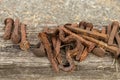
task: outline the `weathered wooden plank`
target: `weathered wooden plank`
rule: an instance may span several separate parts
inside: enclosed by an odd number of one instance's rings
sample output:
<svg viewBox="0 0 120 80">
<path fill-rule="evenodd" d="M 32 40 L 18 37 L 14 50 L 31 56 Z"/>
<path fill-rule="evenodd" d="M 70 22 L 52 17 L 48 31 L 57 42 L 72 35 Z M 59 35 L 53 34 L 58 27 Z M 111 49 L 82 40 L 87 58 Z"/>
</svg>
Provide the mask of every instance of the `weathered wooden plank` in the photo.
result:
<svg viewBox="0 0 120 80">
<path fill-rule="evenodd" d="M 12 66 L 13 68 L 17 67 L 15 68 L 20 67 L 49 67 L 50 65 L 50 64 L 47 58 L 45 57 L 41 57 L 41 58 L 33 56 L 34 57 L 30 56 L 32 57 L 28 56 L 30 57 L 22 57 L 24 56 L 16 57 L 17 56 L 11 57 L 7 57 L 8 56 L 4 57 L 1 57 L 0 62 L 0 68 L 9 68 L 7 67 Z M 92 55 L 92 54 L 90 55 L 89 55 L 87 59 L 85 61 L 81 62 L 76 62 L 75 60 L 75 63 L 78 69 L 81 68 L 82 70 L 86 69 L 84 70 L 95 70 L 99 69 L 97 70 L 102 69 L 106 69 L 104 68 L 108 69 L 106 68 L 113 70 L 115 70 L 115 65 L 112 65 L 112 58 L 107 57 L 107 56 L 103 58 L 98 58 Z"/>
<path fill-rule="evenodd" d="M 32 79 L 36 80 L 37 79 L 44 79 L 49 80 L 47 79 L 51 80 L 50 79 L 54 80 L 58 79 L 57 80 L 61 79 L 60 80 L 62 79 L 73 80 L 73 79 L 78 80 L 95 80 L 93 79 L 97 80 L 101 80 L 105 79 L 110 80 L 115 80 L 120 79 L 120 74 L 112 71 L 106 70 L 82 70 L 81 68 L 81 70 L 70 73 L 65 73 L 67 72 L 60 71 L 60 73 L 55 73 L 50 69 L 52 68 L 47 68 L 43 67 L 45 68 L 20 68 L 8 69 L 4 69 L 0 70 L 0 74 L 3 74 L 1 75 L 0 76 L 0 78 L 10 78 L 17 79 L 15 78 L 23 79 L 27 77 L 29 80 Z"/>
<path fill-rule="evenodd" d="M 116 72 L 116 65 L 111 62 L 113 62 L 113 58 L 109 55 L 104 56 L 106 57 L 100 58 L 92 54 L 89 55 L 85 61 L 81 62 L 76 62 L 75 60 L 76 67 L 77 67 L 75 71 L 70 73 L 65 73 L 67 72 L 59 71 L 61 72 L 56 74 L 56 73 L 52 71 L 51 65 L 46 57 L 42 57 L 42 58 L 37 57 L 29 50 L 28 52 L 20 50 L 18 43 L 17 45 L 12 44 L 12 43 L 10 40 L 6 41 L 2 39 L 2 34 L 3 36 L 4 31 L 1 27 L 0 30 L 0 65 L 0 80 L 11 80 L 9 79 L 14 80 L 18 79 L 23 80 L 27 78 L 28 80 L 32 79 L 31 80 L 43 79 L 47 80 L 49 79 L 53 80 L 60 79 L 67 79 L 71 80 L 73 79 L 78 80 L 76 79 L 87 80 L 89 79 L 93 80 L 93 79 L 97 80 L 102 80 L 106 78 L 109 79 L 120 79 L 119 74 L 120 76 L 120 72 Z M 37 35 L 41 30 L 43 28 L 39 27 L 37 28 L 29 27 L 31 28 L 27 29 L 27 35 L 28 39 L 32 45 L 35 45 L 38 41 L 39 43 L 39 38 L 38 40 Z"/>
</svg>

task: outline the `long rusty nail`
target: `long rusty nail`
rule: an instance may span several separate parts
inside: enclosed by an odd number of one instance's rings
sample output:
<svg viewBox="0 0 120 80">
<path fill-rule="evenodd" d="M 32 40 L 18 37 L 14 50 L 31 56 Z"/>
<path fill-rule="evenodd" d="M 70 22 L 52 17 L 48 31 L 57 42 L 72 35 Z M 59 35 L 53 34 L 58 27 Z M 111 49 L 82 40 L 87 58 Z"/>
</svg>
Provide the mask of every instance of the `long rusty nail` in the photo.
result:
<svg viewBox="0 0 120 80">
<path fill-rule="evenodd" d="M 90 36 L 98 39 L 102 39 L 107 41 L 108 39 L 108 35 L 99 33 L 98 32 L 94 32 L 86 30 L 85 30 L 78 28 L 74 28 L 70 26 L 65 26 L 65 28 L 69 29 L 69 30 L 74 32 L 77 33 L 81 33 L 86 36 Z"/>
<path fill-rule="evenodd" d="M 16 44 L 20 42 L 21 39 L 19 30 L 20 28 L 20 24 L 19 19 L 16 19 L 14 23 L 14 28 L 11 38 L 12 42 Z"/>
<path fill-rule="evenodd" d="M 5 32 L 3 36 L 4 40 L 9 40 L 11 37 L 13 26 L 13 24 L 14 22 L 12 18 L 6 18 L 4 22 L 5 26 Z"/>
<path fill-rule="evenodd" d="M 20 48 L 23 50 L 28 50 L 30 48 L 30 44 L 27 39 L 26 36 L 27 38 L 26 31 L 26 25 L 25 24 L 21 24 L 21 37 Z"/>
<path fill-rule="evenodd" d="M 119 48 L 114 46 L 110 46 L 106 43 L 105 43 L 102 41 L 100 41 L 91 37 L 82 35 L 82 37 L 90 41 L 95 43 L 106 50 L 112 52 L 113 53 L 115 57 L 119 57 L 118 56 L 120 53 L 120 49 Z"/>
<path fill-rule="evenodd" d="M 41 34 L 40 32 L 38 36 L 39 38 L 43 44 L 47 53 L 48 59 L 49 59 L 51 64 L 52 64 L 53 69 L 57 72 L 59 72 L 58 64 L 56 62 L 53 56 L 53 52 L 49 41 L 46 34 L 43 32 Z"/>
</svg>

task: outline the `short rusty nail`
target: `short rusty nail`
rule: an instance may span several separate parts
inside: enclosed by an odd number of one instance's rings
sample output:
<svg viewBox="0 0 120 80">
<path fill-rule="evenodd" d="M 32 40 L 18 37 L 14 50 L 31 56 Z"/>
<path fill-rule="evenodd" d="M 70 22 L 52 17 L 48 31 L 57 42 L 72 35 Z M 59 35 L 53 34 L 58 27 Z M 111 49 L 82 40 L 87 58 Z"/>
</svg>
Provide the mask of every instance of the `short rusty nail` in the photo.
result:
<svg viewBox="0 0 120 80">
<path fill-rule="evenodd" d="M 19 19 L 16 19 L 14 23 L 14 28 L 11 38 L 12 42 L 16 44 L 20 42 L 21 38 L 20 37 L 20 31 L 19 33 L 20 28 L 20 24 Z"/>
<path fill-rule="evenodd" d="M 80 33 L 86 36 L 88 36 L 100 39 L 107 40 L 108 40 L 108 35 L 99 33 L 98 32 L 94 32 L 86 30 L 84 30 L 79 28 L 75 28 L 68 26 L 66 26 L 64 27 L 75 33 L 79 34 Z"/>
<path fill-rule="evenodd" d="M 50 61 L 54 70 L 57 72 L 59 72 L 59 70 L 57 62 L 56 62 L 52 53 L 53 53 L 51 46 L 46 34 L 43 32 L 41 34 L 40 32 L 38 36 L 39 38 L 43 44 L 47 54 L 48 58 Z"/>
<path fill-rule="evenodd" d="M 6 18 L 4 22 L 5 26 L 5 32 L 3 36 L 4 40 L 9 40 L 11 37 L 12 30 L 13 28 L 13 24 L 14 22 L 12 18 Z"/>
<path fill-rule="evenodd" d="M 30 44 L 27 39 L 26 36 L 27 38 L 26 33 L 26 25 L 25 24 L 21 24 L 21 37 L 20 48 L 23 50 L 28 50 L 30 48 Z"/>
</svg>

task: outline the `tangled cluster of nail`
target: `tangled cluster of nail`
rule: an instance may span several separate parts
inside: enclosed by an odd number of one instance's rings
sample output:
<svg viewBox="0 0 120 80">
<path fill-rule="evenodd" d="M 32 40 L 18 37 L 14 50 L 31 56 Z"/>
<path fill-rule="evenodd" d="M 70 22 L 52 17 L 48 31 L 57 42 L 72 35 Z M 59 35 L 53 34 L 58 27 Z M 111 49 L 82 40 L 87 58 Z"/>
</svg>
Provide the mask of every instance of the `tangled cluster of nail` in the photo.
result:
<svg viewBox="0 0 120 80">
<path fill-rule="evenodd" d="M 39 33 L 38 32 L 38 37 L 40 41 L 35 48 L 31 49 L 33 53 L 37 56 L 41 57 L 46 56 L 49 60 L 51 64 L 54 71 L 58 72 L 61 70 L 68 72 L 76 69 L 76 65 L 75 65 L 74 61 L 78 61 L 80 62 L 86 59 L 89 53 L 92 53 L 99 57 L 102 57 L 106 55 L 106 53 L 112 54 L 116 59 L 118 59 L 120 55 L 120 41 L 119 28 L 120 30 L 119 22 L 115 21 L 112 22 L 112 24 L 105 26 L 103 26 L 101 30 L 93 27 L 95 26 L 91 23 L 83 21 L 79 22 L 81 23 L 68 23 L 64 25 L 59 25 L 56 27 L 52 28 L 46 27 Z M 17 18 L 14 22 L 12 18 L 7 18 L 5 21 L 5 32 L 4 36 L 3 36 L 5 40 L 11 39 L 13 43 L 17 44 L 18 43 L 20 42 L 20 48 L 23 50 L 27 50 L 29 47 L 30 46 L 28 41 L 26 38 L 26 25 L 18 22 L 20 21 Z"/>
</svg>

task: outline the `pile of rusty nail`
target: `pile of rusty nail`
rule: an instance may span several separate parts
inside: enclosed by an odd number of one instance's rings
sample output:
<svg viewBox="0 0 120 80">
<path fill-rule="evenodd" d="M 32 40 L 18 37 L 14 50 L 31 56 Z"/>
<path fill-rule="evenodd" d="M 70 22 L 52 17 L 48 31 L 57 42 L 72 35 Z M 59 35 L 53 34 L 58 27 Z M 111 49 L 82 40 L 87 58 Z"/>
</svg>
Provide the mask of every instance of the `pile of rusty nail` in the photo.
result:
<svg viewBox="0 0 120 80">
<path fill-rule="evenodd" d="M 96 55 L 97 56 L 101 57 L 105 56 L 107 52 L 108 52 L 113 55 L 117 60 L 120 55 L 120 41 L 119 28 L 120 30 L 119 22 L 115 21 L 113 21 L 110 25 L 102 27 L 102 29 L 101 30 L 94 28 L 93 24 L 88 22 L 82 21 L 79 24 L 75 23 L 66 23 L 68 24 L 58 26 L 54 28 L 45 27 L 38 35 L 38 37 L 40 40 L 40 41 L 36 46 L 35 48 L 31 49 L 33 53 L 37 56 L 41 57 L 43 56 L 47 56 L 51 64 L 54 71 L 58 72 L 61 70 L 68 72 L 71 71 L 75 70 L 76 68 L 74 61 L 80 61 L 80 62 L 86 59 L 89 53 L 92 53 Z M 17 18 L 14 22 L 12 18 L 7 18 L 5 21 L 5 32 L 4 36 L 3 36 L 5 40 L 11 39 L 13 42 L 14 43 L 19 43 L 20 41 L 20 47 L 22 50 L 26 50 L 28 49 L 30 45 L 26 37 L 26 29 L 24 24 L 18 22 L 20 21 Z M 11 28 L 15 27 L 14 28 L 14 29 Z"/>
<path fill-rule="evenodd" d="M 53 68 L 57 73 L 60 69 L 61 70 L 69 72 L 67 71 L 73 71 L 75 68 L 76 67 L 74 61 L 80 61 L 80 62 L 86 59 L 89 53 L 91 52 L 96 55 L 100 57 L 103 57 L 108 52 L 114 55 L 115 58 L 118 58 L 120 53 L 120 43 L 119 28 L 120 30 L 119 23 L 116 21 L 115 21 L 110 25 L 104 27 L 103 26 L 101 30 L 97 29 L 94 28 L 92 23 L 81 21 L 79 24 L 75 23 L 71 24 L 71 23 L 64 24 L 66 25 L 61 25 L 57 27 L 52 29 L 47 27 L 43 29 L 43 31 L 38 34 L 38 38 L 40 39 L 40 43 L 38 49 L 37 47 L 36 52 L 34 50 L 34 54 L 38 55 L 39 54 L 40 56 L 40 53 L 36 53 L 38 51 L 46 53 L 49 60 L 50 61 Z"/>
<path fill-rule="evenodd" d="M 4 29 L 5 31 L 3 36 L 4 40 L 10 40 L 10 38 L 14 45 L 15 44 L 20 44 L 20 48 L 23 50 L 28 50 L 30 46 L 30 45 L 26 37 L 26 25 L 24 23 L 20 23 L 19 19 L 16 19 L 15 21 L 11 18 L 6 18 L 4 22 L 5 26 Z"/>
</svg>

